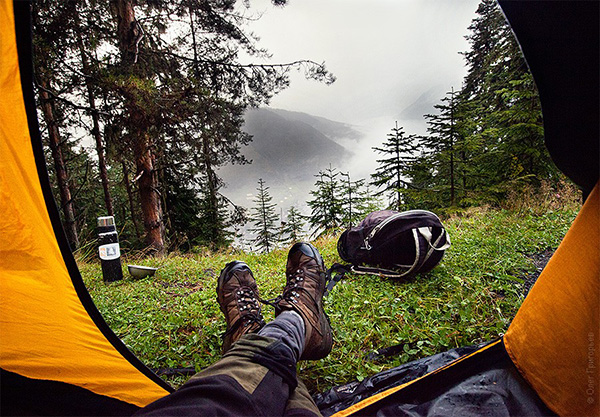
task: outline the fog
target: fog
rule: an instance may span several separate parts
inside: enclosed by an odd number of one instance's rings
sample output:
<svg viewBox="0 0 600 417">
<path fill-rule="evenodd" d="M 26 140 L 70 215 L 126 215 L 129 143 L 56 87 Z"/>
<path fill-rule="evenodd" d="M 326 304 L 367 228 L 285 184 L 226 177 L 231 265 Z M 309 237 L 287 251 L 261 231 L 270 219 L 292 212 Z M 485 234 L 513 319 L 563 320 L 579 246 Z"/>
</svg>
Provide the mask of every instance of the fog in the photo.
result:
<svg viewBox="0 0 600 417">
<path fill-rule="evenodd" d="M 463 57 L 459 54 L 469 49 L 465 37 L 478 5 L 478 0 L 294 0 L 284 7 L 275 7 L 267 0 L 252 1 L 247 15 L 258 19 L 249 22 L 248 27 L 260 40 L 260 46 L 268 49 L 272 56 L 270 62 L 283 63 L 303 59 L 324 62 L 337 79 L 331 86 L 305 79 L 303 73 L 292 72 L 290 87 L 274 97 L 269 105 L 273 108 L 302 112 L 349 124 L 364 135 L 359 141 L 348 140 L 339 142 L 355 153 L 350 160 L 331 161 L 333 166 L 345 172 L 349 171 L 353 179 L 366 178 L 375 170 L 377 156 L 371 148 L 382 143 L 397 121 L 407 134 L 423 134 L 427 131 L 423 114 L 434 112 L 433 106 L 452 88 L 459 89 L 466 71 Z M 311 184 L 290 184 L 274 192 L 274 201 L 283 204 L 287 210 L 289 200 L 307 196 Z M 243 205 L 251 206 L 254 189 L 243 193 L 245 201 L 236 200 Z"/>
</svg>

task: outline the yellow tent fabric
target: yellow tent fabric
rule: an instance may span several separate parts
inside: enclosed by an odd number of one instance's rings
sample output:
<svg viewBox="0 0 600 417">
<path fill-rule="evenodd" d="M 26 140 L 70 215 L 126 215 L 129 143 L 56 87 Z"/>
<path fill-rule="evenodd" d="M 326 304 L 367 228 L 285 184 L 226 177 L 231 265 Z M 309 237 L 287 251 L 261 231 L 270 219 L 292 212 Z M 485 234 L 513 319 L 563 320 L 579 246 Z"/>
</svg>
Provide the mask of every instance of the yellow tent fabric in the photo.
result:
<svg viewBox="0 0 600 417">
<path fill-rule="evenodd" d="M 505 346 L 511 358 L 521 373 L 532 386 L 546 405 L 561 416 L 600 416 L 600 217 L 600 192 L 597 184 L 556 252 L 549 262 L 516 315 L 504 338 Z"/>
<path fill-rule="evenodd" d="M 0 128 L 0 234 L 2 241 L 0 248 L 0 366 L 5 370 L 33 379 L 60 381 L 84 388 L 94 393 L 114 398 L 139 406 L 143 406 L 169 393 L 144 375 L 117 351 L 98 328 L 82 304 L 74 287 L 56 239 L 43 196 L 33 152 L 21 86 L 12 1 L 3 0 L 0 5 Z"/>
<path fill-rule="evenodd" d="M 36 380 L 58 381 L 85 389 L 96 394 L 113 398 L 141 407 L 169 393 L 150 379 L 119 352 L 91 316 L 80 298 L 53 229 L 40 181 L 29 130 L 22 90 L 12 0 L 1 0 L 0 5 L 0 153 L 0 324 L 0 368 Z M 544 402 L 559 415 L 600 415 L 600 302 L 600 192 L 597 184 L 570 230 L 520 309 L 504 338 L 504 345 L 513 362 Z M 378 399 L 374 397 L 349 410 L 357 411 Z M 385 398 L 409 384 L 405 384 L 380 395 Z"/>
</svg>

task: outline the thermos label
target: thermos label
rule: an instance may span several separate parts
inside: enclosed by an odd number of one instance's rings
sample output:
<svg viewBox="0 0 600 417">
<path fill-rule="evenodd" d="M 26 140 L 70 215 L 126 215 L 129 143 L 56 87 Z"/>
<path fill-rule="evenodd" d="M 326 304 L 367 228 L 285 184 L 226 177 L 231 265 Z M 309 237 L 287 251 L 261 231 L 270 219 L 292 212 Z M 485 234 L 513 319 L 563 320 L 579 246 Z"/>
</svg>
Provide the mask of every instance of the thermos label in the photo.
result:
<svg viewBox="0 0 600 417">
<path fill-rule="evenodd" d="M 99 255 L 100 259 L 105 260 L 112 260 L 120 258 L 120 250 L 119 243 L 110 243 L 112 244 L 107 244 L 99 246 Z"/>
</svg>

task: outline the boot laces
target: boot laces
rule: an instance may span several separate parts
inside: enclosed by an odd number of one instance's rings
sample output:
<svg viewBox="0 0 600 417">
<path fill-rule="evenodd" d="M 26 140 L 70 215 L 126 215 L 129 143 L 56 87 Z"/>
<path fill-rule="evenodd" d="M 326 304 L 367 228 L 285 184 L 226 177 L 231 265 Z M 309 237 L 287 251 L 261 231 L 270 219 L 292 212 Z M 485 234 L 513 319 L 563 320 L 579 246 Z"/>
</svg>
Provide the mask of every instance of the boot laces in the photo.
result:
<svg viewBox="0 0 600 417">
<path fill-rule="evenodd" d="M 236 298 L 239 308 L 240 314 L 240 318 L 246 322 L 245 325 L 248 325 L 254 321 L 263 319 L 260 309 L 259 299 L 255 293 L 251 288 L 247 287 L 242 287 L 237 289 L 235 294 Z"/>
<path fill-rule="evenodd" d="M 242 326 L 247 327 L 255 323 L 260 324 L 264 324 L 264 319 L 260 311 L 260 299 L 252 289 L 248 287 L 241 287 L 236 289 L 234 295 L 238 304 L 240 316 L 223 335 L 223 338 L 235 332 Z"/>
<path fill-rule="evenodd" d="M 268 299 L 260 299 L 259 301 L 264 304 L 277 308 L 279 303 L 283 300 L 287 301 L 294 304 L 297 304 L 300 290 L 304 290 L 302 283 L 305 279 L 303 271 L 301 269 L 297 269 L 294 273 L 287 275 L 287 282 L 281 294 L 274 298 Z"/>
<path fill-rule="evenodd" d="M 304 276 L 304 272 L 302 269 L 298 269 L 293 273 L 288 275 L 287 279 L 287 283 L 283 291 L 281 298 L 295 304 L 298 302 L 297 300 L 300 295 L 298 291 L 305 289 L 302 284 L 305 278 Z"/>
</svg>

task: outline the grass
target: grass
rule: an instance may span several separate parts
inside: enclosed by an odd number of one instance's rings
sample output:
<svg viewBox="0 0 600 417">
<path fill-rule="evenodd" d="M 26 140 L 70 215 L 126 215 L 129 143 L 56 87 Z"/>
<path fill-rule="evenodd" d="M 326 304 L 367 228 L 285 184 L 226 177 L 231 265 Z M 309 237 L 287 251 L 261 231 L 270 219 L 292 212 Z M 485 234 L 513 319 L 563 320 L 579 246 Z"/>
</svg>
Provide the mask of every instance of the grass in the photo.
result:
<svg viewBox="0 0 600 417">
<path fill-rule="evenodd" d="M 334 331 L 334 346 L 331 354 L 324 360 L 300 363 L 298 372 L 312 392 L 321 392 L 333 386 L 364 378 L 377 372 L 455 347 L 470 345 L 497 338 L 505 332 L 523 299 L 523 278 L 535 270 L 531 255 L 556 248 L 576 215 L 575 209 L 555 209 L 542 212 L 531 210 L 496 210 L 481 208 L 469 210 L 444 221 L 453 243 L 439 266 L 429 273 L 406 281 L 396 281 L 369 275 L 347 275 L 346 279 L 336 286 L 325 303 Z M 136 263 L 160 268 L 155 277 L 138 280 L 130 278 L 106 285 L 102 280 L 99 263 L 79 262 L 84 280 L 97 306 L 113 330 L 138 357 L 152 369 L 195 367 L 198 371 L 219 359 L 222 333 L 226 327 L 216 300 L 215 289 L 218 275 L 224 264 L 236 258 L 247 262 L 253 271 L 264 299 L 278 296 L 285 282 L 284 272 L 287 248 L 265 254 L 253 254 L 231 251 L 168 256 L 164 258 L 124 259 L 124 263 Z M 321 252 L 327 265 L 340 261 L 336 250 L 337 234 L 317 240 L 314 244 Z M 369 352 L 393 345 L 402 345 L 400 354 L 374 361 L 366 359 Z M 179 376 L 166 379 L 177 387 L 187 378 Z M 268 307 L 263 310 L 268 321 L 273 317 L 272 309 Z"/>
</svg>

